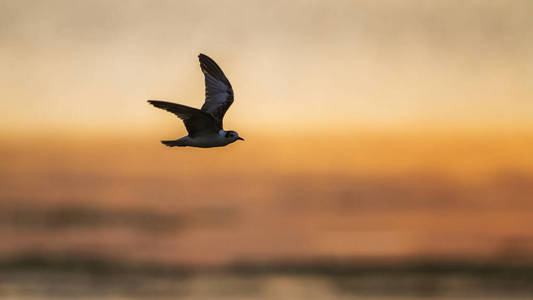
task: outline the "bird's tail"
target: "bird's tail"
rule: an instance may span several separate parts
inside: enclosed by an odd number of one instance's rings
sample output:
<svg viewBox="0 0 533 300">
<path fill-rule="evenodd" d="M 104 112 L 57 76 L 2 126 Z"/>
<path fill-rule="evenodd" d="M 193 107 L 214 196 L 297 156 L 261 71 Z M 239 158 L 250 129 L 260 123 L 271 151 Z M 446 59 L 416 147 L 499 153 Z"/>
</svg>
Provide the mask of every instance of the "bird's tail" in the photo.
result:
<svg viewBox="0 0 533 300">
<path fill-rule="evenodd" d="M 187 146 L 185 142 L 185 141 L 179 139 L 177 140 L 171 140 L 161 141 L 161 143 L 169 147 L 170 147 L 181 146 L 179 147 Z"/>
</svg>

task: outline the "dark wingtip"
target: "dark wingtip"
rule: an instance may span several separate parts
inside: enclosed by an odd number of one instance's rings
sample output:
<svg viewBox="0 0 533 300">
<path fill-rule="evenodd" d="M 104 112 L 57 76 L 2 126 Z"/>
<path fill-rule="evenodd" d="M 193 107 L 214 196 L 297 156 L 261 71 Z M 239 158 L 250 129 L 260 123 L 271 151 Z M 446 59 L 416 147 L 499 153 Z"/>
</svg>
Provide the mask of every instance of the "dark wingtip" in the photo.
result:
<svg viewBox="0 0 533 300">
<path fill-rule="evenodd" d="M 198 56 L 200 64 L 204 66 L 205 67 L 207 67 L 207 64 L 213 63 L 216 64 L 213 59 L 206 55 L 202 53 L 201 52 Z"/>
<path fill-rule="evenodd" d="M 200 65 L 202 72 L 207 73 L 219 80 L 223 82 L 229 87 L 231 88 L 231 85 L 223 72 L 216 62 L 213 59 L 206 55 L 202 53 L 198 54 Z"/>
<path fill-rule="evenodd" d="M 155 100 L 147 100 L 147 102 L 155 107 L 160 108 L 165 108 L 165 107 L 167 103 L 165 101 Z"/>
<path fill-rule="evenodd" d="M 201 52 L 198 56 L 200 62 L 201 64 L 203 60 L 204 61 L 209 58 L 208 56 L 202 53 Z"/>
</svg>

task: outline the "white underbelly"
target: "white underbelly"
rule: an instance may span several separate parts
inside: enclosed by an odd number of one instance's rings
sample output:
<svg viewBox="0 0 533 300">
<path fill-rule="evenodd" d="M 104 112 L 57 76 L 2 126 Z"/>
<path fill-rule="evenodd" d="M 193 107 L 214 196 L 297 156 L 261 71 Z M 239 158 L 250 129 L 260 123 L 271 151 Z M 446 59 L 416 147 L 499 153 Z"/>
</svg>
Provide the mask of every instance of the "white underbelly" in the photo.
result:
<svg viewBox="0 0 533 300">
<path fill-rule="evenodd" d="M 190 139 L 190 144 L 191 146 L 207 148 L 210 147 L 217 147 L 224 146 L 228 144 L 228 140 L 222 136 L 218 135 L 214 134 L 216 135 L 202 136 L 196 137 Z"/>
</svg>

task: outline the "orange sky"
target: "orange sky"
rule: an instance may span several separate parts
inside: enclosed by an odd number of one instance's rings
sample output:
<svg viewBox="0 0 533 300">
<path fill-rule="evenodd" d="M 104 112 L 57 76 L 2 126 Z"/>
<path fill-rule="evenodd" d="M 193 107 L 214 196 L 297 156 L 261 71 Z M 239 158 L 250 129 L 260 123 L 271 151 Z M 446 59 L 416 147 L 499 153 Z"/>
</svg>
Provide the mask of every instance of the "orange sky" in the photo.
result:
<svg viewBox="0 0 533 300">
<path fill-rule="evenodd" d="M 515 255 L 529 258 L 532 249 L 533 191 L 533 136 L 500 134 L 494 136 L 406 134 L 379 134 L 336 137 L 318 141 L 308 137 L 290 141 L 276 136 L 252 136 L 248 142 L 212 149 L 179 148 L 169 149 L 158 143 L 158 132 L 140 138 L 82 136 L 62 138 L 55 137 L 11 138 L 0 143 L 0 209 L 3 219 L 0 228 L 4 242 L 0 244 L 0 257 L 38 251 L 47 255 L 84 254 L 125 259 L 195 264 L 218 264 L 247 261 L 368 257 L 414 257 L 419 256 L 470 257 L 483 260 Z"/>
<path fill-rule="evenodd" d="M 46 1 L 0 0 L 0 212 L 9 218 L 0 225 L 0 255 L 35 250 L 61 253 L 81 251 L 178 262 L 215 263 L 268 258 L 440 255 L 465 255 L 477 257 L 532 253 L 532 224 L 533 140 L 533 1 L 473 0 L 296 1 L 50 0 Z M 196 58 L 201 51 L 218 61 L 235 89 L 235 102 L 226 115 L 225 128 L 237 130 L 247 141 L 216 149 L 166 148 L 158 141 L 185 136 L 185 128 L 175 116 L 146 104 L 146 99 L 164 99 L 200 108 L 204 98 L 203 77 Z M 92 215 L 62 228 L 46 226 L 65 213 Z M 178 225 L 157 234 L 145 229 L 144 219 L 157 223 L 177 217 Z M 117 249 L 135 249 L 125 254 Z"/>
<path fill-rule="evenodd" d="M 286 135 L 298 132 L 330 132 L 341 133 L 397 127 L 410 129 L 433 128 L 458 130 L 475 129 L 527 130 L 533 127 L 533 20 L 530 16 L 533 5 L 528 1 L 338 1 L 153 1 L 46 1 L 0 1 L 0 112 L 0 134 L 7 135 L 18 132 L 86 134 L 92 132 L 130 135 L 158 133 L 182 135 L 185 131 L 172 116 L 147 105 L 145 101 L 150 98 L 166 99 L 197 107 L 203 103 L 203 79 L 196 56 L 203 51 L 219 62 L 234 86 L 237 99 L 227 115 L 226 127 L 243 132 L 282 132 Z"/>
</svg>

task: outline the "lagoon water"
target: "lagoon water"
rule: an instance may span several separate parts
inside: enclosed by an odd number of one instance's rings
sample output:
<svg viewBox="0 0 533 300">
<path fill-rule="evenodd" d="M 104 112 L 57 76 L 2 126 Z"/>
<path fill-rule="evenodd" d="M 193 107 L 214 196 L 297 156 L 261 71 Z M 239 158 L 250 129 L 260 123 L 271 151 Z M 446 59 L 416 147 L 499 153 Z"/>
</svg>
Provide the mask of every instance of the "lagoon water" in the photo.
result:
<svg viewBox="0 0 533 300">
<path fill-rule="evenodd" d="M 2 272 L 0 276 L 0 298 L 7 299 L 31 300 L 36 299 L 50 300 L 55 299 L 177 299 L 197 300 L 204 299 L 257 299 L 261 300 L 356 299 L 376 300 L 397 299 L 430 299 L 437 300 L 460 299 L 532 299 L 533 288 L 526 282 L 532 278 L 516 278 L 508 281 L 503 277 L 498 278 L 478 277 L 467 274 L 443 274 L 377 273 L 364 273 L 348 276 L 329 276 L 313 274 L 285 274 L 265 273 L 259 274 L 218 272 L 210 273 L 188 274 L 137 273 L 103 274 L 74 271 L 29 271 Z"/>
</svg>

